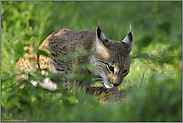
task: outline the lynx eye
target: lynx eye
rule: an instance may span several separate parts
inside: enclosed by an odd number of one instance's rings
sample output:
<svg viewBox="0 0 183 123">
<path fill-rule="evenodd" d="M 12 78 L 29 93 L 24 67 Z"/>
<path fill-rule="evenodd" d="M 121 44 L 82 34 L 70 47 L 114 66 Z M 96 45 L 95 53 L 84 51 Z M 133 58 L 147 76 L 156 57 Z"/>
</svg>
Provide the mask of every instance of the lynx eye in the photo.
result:
<svg viewBox="0 0 183 123">
<path fill-rule="evenodd" d="M 122 73 L 125 75 L 127 75 L 128 71 L 129 70 L 124 70 Z"/>
<path fill-rule="evenodd" d="M 110 65 L 107 65 L 107 69 L 111 72 L 114 73 L 114 67 Z"/>
</svg>

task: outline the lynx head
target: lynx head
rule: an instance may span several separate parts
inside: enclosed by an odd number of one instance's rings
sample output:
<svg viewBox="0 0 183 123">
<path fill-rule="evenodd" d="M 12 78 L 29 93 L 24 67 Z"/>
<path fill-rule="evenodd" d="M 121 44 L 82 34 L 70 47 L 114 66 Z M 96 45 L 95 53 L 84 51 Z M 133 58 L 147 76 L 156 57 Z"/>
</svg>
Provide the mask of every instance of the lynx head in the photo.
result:
<svg viewBox="0 0 183 123">
<path fill-rule="evenodd" d="M 128 35 L 121 41 L 114 41 L 110 39 L 107 39 L 104 34 L 98 26 L 96 30 L 96 42 L 95 46 L 96 48 L 96 52 L 101 56 L 96 58 L 94 65 L 98 68 L 99 72 L 100 75 L 102 79 L 102 83 L 104 84 L 106 88 L 111 88 L 119 86 L 122 83 L 123 79 L 129 72 L 131 62 L 130 57 L 130 53 L 133 46 L 133 36 L 131 30 L 131 25 L 130 27 L 130 31 Z"/>
</svg>

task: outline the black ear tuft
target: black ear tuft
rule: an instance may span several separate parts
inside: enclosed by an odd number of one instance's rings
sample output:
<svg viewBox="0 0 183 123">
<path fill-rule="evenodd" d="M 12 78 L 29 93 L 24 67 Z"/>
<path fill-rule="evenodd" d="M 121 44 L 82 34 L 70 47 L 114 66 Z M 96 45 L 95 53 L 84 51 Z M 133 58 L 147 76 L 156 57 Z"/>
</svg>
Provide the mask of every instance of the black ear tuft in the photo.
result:
<svg viewBox="0 0 183 123">
<path fill-rule="evenodd" d="M 99 26 L 100 18 L 98 21 L 98 28 Z"/>
</svg>

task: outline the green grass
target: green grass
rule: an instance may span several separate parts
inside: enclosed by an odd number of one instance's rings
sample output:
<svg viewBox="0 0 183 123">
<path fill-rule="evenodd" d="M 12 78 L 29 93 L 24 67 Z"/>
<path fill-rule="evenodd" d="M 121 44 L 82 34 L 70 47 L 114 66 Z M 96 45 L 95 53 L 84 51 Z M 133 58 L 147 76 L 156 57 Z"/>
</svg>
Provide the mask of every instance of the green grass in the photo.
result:
<svg viewBox="0 0 183 123">
<path fill-rule="evenodd" d="M 1 121 L 9 120 L 36 121 L 182 121 L 182 66 L 182 2 L 156 2 L 125 2 L 123 1 L 113 2 L 48 2 L 36 1 L 26 2 L 2 1 L 1 4 L 1 97 Z M 134 46 L 131 55 L 132 60 L 130 72 L 125 78 L 119 89 L 127 89 L 131 86 L 137 87 L 136 91 L 129 91 L 123 102 L 117 104 L 111 103 L 102 105 L 92 96 L 79 91 L 73 93 L 61 87 L 57 92 L 50 92 L 39 87 L 33 88 L 27 79 L 27 86 L 23 90 L 14 85 L 16 81 L 14 72 L 15 70 L 15 64 L 24 53 L 23 46 L 27 44 L 32 44 L 36 49 L 50 33 L 62 28 L 66 28 L 77 31 L 82 30 L 95 30 L 100 18 L 100 26 L 106 37 L 115 40 L 120 41 L 128 34 L 130 29 L 129 25 L 131 24 L 134 37 Z M 54 95 L 58 92 L 62 93 L 61 98 Z"/>
</svg>

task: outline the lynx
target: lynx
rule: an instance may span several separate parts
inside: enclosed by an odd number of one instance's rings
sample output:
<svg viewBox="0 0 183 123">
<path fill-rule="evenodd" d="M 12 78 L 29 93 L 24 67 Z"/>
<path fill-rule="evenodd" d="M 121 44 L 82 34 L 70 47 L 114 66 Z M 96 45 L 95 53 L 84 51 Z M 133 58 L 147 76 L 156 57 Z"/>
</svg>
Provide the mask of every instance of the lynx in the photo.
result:
<svg viewBox="0 0 183 123">
<path fill-rule="evenodd" d="M 76 61 L 65 61 L 61 59 L 56 59 L 56 57 L 61 56 L 65 56 L 72 52 L 77 52 L 76 47 L 83 47 L 85 50 L 94 52 L 100 55 L 92 55 L 83 57 L 78 60 L 78 63 L 89 63 L 97 68 L 99 72 L 92 73 L 87 69 L 81 68 L 77 72 L 79 73 L 90 74 L 93 82 L 100 82 L 107 88 L 116 88 L 122 83 L 123 79 L 129 72 L 131 62 L 130 57 L 130 53 L 132 49 L 133 45 L 133 35 L 131 31 L 131 24 L 130 27 L 130 31 L 126 37 L 121 41 L 115 41 L 106 38 L 104 34 L 98 25 L 96 31 L 88 30 L 74 31 L 67 29 L 61 29 L 54 32 L 47 37 L 41 44 L 38 49 L 46 51 L 51 57 L 47 57 L 42 55 L 38 55 L 34 53 L 30 54 L 25 54 L 23 58 L 20 58 L 15 67 L 20 69 L 19 74 L 21 70 L 22 71 L 34 73 L 37 69 L 42 69 L 48 68 L 52 72 L 59 75 L 64 74 L 71 74 L 73 65 Z M 41 86 L 50 90 L 54 90 L 57 89 L 57 85 L 48 78 L 45 78 L 40 84 Z M 85 84 L 83 85 L 88 86 L 92 83 L 80 81 L 80 84 Z M 63 79 L 65 87 L 69 81 L 67 79 Z M 32 80 L 31 83 L 36 86 L 39 82 Z M 25 47 L 24 50 L 29 48 L 29 52 L 32 52 L 32 47 Z M 21 78 L 27 79 L 27 75 L 22 75 Z M 47 75 L 47 74 L 43 69 L 40 73 Z M 35 58 L 37 60 L 28 60 L 31 58 Z"/>
</svg>

